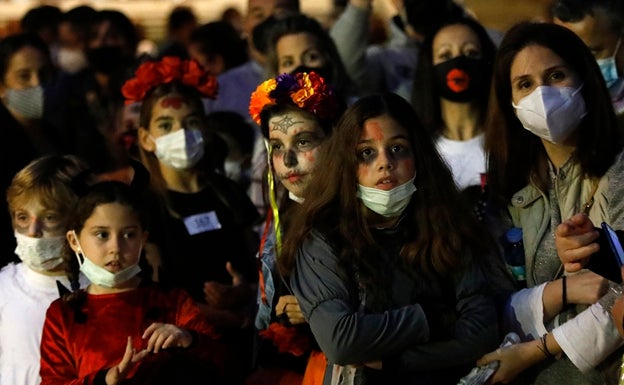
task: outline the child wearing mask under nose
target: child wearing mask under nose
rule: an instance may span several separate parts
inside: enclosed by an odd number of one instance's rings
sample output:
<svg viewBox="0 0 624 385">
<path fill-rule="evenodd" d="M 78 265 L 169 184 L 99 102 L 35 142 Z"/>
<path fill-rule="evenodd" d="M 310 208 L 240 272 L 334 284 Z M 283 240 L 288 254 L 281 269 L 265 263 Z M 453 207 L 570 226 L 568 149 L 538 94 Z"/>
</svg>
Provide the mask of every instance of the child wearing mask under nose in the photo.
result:
<svg viewBox="0 0 624 385">
<path fill-rule="evenodd" d="M 149 282 L 149 274 L 142 274 L 146 267 L 142 248 L 147 240 L 146 221 L 147 216 L 143 193 L 148 184 L 149 174 L 140 164 L 135 164 L 132 185 L 116 181 L 99 183 L 89 186 L 80 177 L 75 179 L 73 185 L 80 198 L 69 219 L 64 259 L 69 267 L 69 275 L 74 291 L 53 302 L 47 311 L 41 344 L 41 383 L 49 385 L 72 384 L 193 384 L 200 378 L 209 378 L 217 384 L 226 384 L 225 373 L 232 362 L 229 348 L 221 342 L 213 326 L 208 322 L 186 292 L 180 289 L 168 289 Z M 76 279 L 80 271 L 91 281 L 85 290 L 76 289 Z M 230 381 L 237 376 L 228 374 Z"/>
<path fill-rule="evenodd" d="M 85 163 L 74 157 L 49 155 L 34 160 L 15 175 L 7 191 L 7 199 L 17 246 L 15 251 L 22 263 L 9 263 L 0 272 L 0 383 L 8 385 L 37 385 L 40 381 L 39 371 L 41 331 L 47 309 L 51 302 L 59 297 L 58 283 L 70 287 L 62 257 L 68 218 L 78 198 L 71 188 L 70 181 L 87 168 Z M 82 274 L 76 283 L 83 288 L 87 281 Z"/>
</svg>

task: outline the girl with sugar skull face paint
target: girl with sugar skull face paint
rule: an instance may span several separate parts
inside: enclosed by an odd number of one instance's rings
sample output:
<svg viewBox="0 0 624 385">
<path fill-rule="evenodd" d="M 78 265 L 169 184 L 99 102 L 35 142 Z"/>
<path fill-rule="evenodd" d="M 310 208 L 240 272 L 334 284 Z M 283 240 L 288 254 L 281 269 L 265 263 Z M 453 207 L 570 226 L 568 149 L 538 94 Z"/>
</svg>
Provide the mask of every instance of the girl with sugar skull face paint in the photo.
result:
<svg viewBox="0 0 624 385">
<path fill-rule="evenodd" d="M 249 111 L 251 116 L 261 127 L 268 153 L 268 184 L 270 209 L 267 216 L 258 257 L 261 263 L 258 308 L 255 319 L 255 325 L 258 330 L 258 366 L 271 368 L 284 379 L 291 377 L 300 381 L 317 384 L 325 371 L 325 358 L 315 346 L 308 326 L 299 308 L 298 302 L 289 286 L 287 277 L 282 276 L 277 268 L 281 247 L 283 230 L 288 226 L 290 215 L 294 208 L 305 201 L 306 194 L 317 168 L 320 151 L 331 134 L 334 123 L 344 108 L 325 79 L 315 72 L 302 72 L 297 74 L 283 74 L 260 84 L 251 96 Z M 297 342 L 280 355 L 277 351 L 288 345 L 290 339 L 285 336 L 290 333 Z M 259 379 L 266 375 L 260 369 L 254 378 Z M 309 95 L 298 98 L 300 94 Z"/>
</svg>

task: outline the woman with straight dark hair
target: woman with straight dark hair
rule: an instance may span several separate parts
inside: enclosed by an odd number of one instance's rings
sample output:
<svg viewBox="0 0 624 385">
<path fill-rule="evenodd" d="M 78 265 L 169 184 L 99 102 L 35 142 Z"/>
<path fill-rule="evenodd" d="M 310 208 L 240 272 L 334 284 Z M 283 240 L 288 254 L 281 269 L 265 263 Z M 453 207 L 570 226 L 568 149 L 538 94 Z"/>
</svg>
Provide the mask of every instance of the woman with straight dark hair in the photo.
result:
<svg viewBox="0 0 624 385">
<path fill-rule="evenodd" d="M 624 227 L 624 166 L 616 118 L 604 80 L 591 52 L 577 36 L 566 28 L 547 23 L 522 23 L 509 30 L 499 47 L 495 66 L 486 133 L 486 150 L 489 155 L 489 185 L 494 201 L 500 205 L 502 218 L 507 227 L 521 228 L 524 245 L 527 287 L 512 294 L 507 308 L 506 327 L 517 332 L 526 343 L 486 355 L 479 363 L 500 360 L 500 367 L 491 382 L 508 382 L 517 377 L 521 384 L 555 383 L 565 379 L 567 384 L 583 384 L 610 383 L 618 378 L 621 353 L 614 353 L 623 343 L 608 313 L 615 293 L 607 294 L 610 283 L 590 270 L 568 275 L 559 259 L 555 245 L 555 232 L 561 222 L 581 212 L 595 224 L 605 221 L 618 228 Z"/>
</svg>

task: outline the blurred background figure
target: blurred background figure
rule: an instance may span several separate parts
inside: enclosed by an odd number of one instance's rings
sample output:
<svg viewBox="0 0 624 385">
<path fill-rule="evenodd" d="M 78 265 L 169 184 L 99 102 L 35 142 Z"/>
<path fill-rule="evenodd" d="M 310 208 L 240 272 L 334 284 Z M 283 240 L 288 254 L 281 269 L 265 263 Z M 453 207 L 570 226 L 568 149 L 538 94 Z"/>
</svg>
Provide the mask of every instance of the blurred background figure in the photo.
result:
<svg viewBox="0 0 624 385">
<path fill-rule="evenodd" d="M 55 63 L 59 69 L 69 74 L 75 74 L 87 68 L 88 64 L 86 54 L 86 50 L 90 34 L 91 26 L 98 12 L 90 6 L 82 5 L 70 9 L 63 14 L 58 28 L 59 40 L 58 52 Z"/>
<path fill-rule="evenodd" d="M 228 23 L 232 25 L 239 35 L 242 36 L 243 30 L 243 15 L 238 8 L 234 7 L 227 7 L 222 13 L 218 21 L 223 21 Z"/>
<path fill-rule="evenodd" d="M 251 176 L 251 161 L 255 138 L 255 134 L 254 127 L 244 118 L 235 112 L 229 111 L 215 111 L 207 115 L 206 120 L 206 125 L 209 130 L 220 137 L 225 143 L 227 148 L 223 149 L 215 148 L 215 152 L 222 152 L 220 156 L 223 158 L 223 162 L 218 162 L 224 167 L 219 171 L 240 185 L 245 191 L 249 187 Z"/>
<path fill-rule="evenodd" d="M 169 56 L 177 56 L 184 59 L 188 58 L 188 47 L 190 43 L 192 34 L 194 30 L 198 25 L 198 19 L 193 9 L 188 6 L 176 6 L 171 11 L 167 19 L 167 27 L 165 41 L 159 51 L 160 57 Z"/>
<path fill-rule="evenodd" d="M 2 165 L 1 186 L 2 191 L 6 191 L 14 175 L 31 161 L 41 155 L 65 152 L 56 128 L 44 118 L 45 100 L 44 84 L 48 82 L 52 75 L 52 66 L 47 45 L 36 35 L 24 33 L 7 36 L 0 40 L 0 119 L 3 129 L 3 138 L 0 151 L 0 161 Z M 0 229 L 3 239 L 1 243 L 3 251 L 0 255 L 0 266 L 17 259 L 14 253 L 15 240 L 12 234 L 10 218 L 7 205 L 3 201 L 0 216 Z"/>
<path fill-rule="evenodd" d="M 624 32 L 624 3 L 620 0 L 594 0 L 590 1 L 576 0 L 558 0 L 553 3 L 552 14 L 554 23 L 565 26 L 574 32 L 589 48 L 597 61 L 610 93 L 612 101 L 621 126 L 624 122 L 624 47 L 621 42 Z"/>
<path fill-rule="evenodd" d="M 221 21 L 215 21 L 200 26 L 193 30 L 189 40 L 188 51 L 189 57 L 197 60 L 202 67 L 207 71 L 216 76 L 230 69 L 238 66 L 244 63 L 248 60 L 247 48 L 245 42 L 231 24 Z"/>
<path fill-rule="evenodd" d="M 62 17 L 63 13 L 60 8 L 54 5 L 41 5 L 29 9 L 20 20 L 21 31 L 38 35 L 49 47 L 51 54 L 52 61 L 56 64 L 58 47 L 58 30 Z"/>
</svg>

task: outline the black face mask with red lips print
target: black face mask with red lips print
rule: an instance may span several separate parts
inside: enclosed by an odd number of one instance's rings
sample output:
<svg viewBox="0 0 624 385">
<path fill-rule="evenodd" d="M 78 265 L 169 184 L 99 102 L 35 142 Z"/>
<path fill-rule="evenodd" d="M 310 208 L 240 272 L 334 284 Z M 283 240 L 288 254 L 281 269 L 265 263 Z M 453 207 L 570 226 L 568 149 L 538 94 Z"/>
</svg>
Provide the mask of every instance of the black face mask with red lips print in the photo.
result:
<svg viewBox="0 0 624 385">
<path fill-rule="evenodd" d="M 472 101 L 481 90 L 483 86 L 483 70 L 482 59 L 476 59 L 467 57 L 462 55 L 438 64 L 433 67 L 438 94 L 443 98 L 451 101 L 464 103 Z"/>
</svg>

